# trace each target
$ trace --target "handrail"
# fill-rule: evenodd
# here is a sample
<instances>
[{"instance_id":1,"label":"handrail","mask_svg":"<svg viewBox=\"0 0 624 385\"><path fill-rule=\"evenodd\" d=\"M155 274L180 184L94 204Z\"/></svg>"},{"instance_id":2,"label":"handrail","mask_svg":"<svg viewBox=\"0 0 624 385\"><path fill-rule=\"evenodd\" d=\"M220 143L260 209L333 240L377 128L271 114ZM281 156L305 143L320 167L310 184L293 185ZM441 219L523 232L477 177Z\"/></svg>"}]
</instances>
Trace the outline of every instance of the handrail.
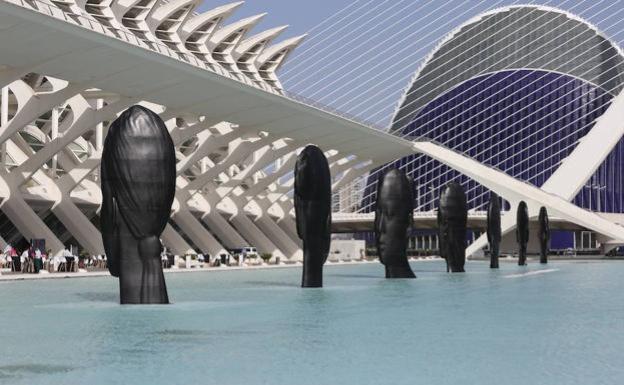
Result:
<instances>
[{"instance_id":1,"label":"handrail","mask_svg":"<svg viewBox=\"0 0 624 385\"><path fill-rule=\"evenodd\" d=\"M348 212L332 212L332 218L335 219L345 220L352 219L362 219L372 217L376 214L373 212L366 213ZM418 218L435 218L438 214L434 211L416 211L413 213L413 217ZM467 215L471 218L484 218L488 215L486 211L469 211Z\"/></svg>"}]
</instances>

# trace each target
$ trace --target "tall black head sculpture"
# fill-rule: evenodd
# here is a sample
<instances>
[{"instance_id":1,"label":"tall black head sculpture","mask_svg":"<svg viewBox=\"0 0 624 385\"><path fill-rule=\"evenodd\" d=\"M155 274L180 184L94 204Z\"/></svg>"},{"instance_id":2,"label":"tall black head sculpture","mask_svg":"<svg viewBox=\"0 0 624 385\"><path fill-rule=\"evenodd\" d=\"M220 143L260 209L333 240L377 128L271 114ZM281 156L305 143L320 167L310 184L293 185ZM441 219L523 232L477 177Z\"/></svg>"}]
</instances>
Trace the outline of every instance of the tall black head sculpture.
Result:
<instances>
[{"instance_id":1,"label":"tall black head sculpture","mask_svg":"<svg viewBox=\"0 0 624 385\"><path fill-rule=\"evenodd\" d=\"M463 189L461 185L455 182L449 182L443 189L440 196L438 213L437 219L438 223L440 252L441 256L446 259L447 265L447 271L454 272L464 272L465 258L465 245L467 222L467 200Z\"/></svg>"},{"instance_id":2,"label":"tall black head sculpture","mask_svg":"<svg viewBox=\"0 0 624 385\"><path fill-rule=\"evenodd\" d=\"M408 232L413 222L413 197L412 184L403 172L396 169L390 169L383 177L378 187L374 227L375 231L377 248L380 260L385 266L385 272L386 278L416 278L409 265L407 258L407 252Z\"/></svg>"},{"instance_id":3,"label":"tall black head sculpture","mask_svg":"<svg viewBox=\"0 0 624 385\"><path fill-rule=\"evenodd\" d=\"M500 243L502 238L501 229L501 209L499 196L495 193L491 191L489 204L487 212L487 236L490 252L490 268L499 268L499 263Z\"/></svg>"},{"instance_id":4,"label":"tall black head sculpture","mask_svg":"<svg viewBox=\"0 0 624 385\"><path fill-rule=\"evenodd\" d=\"M526 202L522 201L518 204L517 213L517 221L516 236L519 248L519 252L518 265L522 266L527 264L526 261L527 246L529 239L529 221L528 210Z\"/></svg>"},{"instance_id":5,"label":"tall black head sculpture","mask_svg":"<svg viewBox=\"0 0 624 385\"><path fill-rule=\"evenodd\" d=\"M122 304L165 304L169 302L161 263L160 253L162 248L159 238L167 223L175 193L176 163L174 145L162 119L152 111L141 106L132 106L111 124L104 146L101 165L101 180L103 199L101 214L102 234L110 272L114 277L119 277L120 287L120 300Z\"/></svg>"},{"instance_id":6,"label":"tall black head sculpture","mask_svg":"<svg viewBox=\"0 0 624 385\"><path fill-rule=\"evenodd\" d=\"M548 215L546 207L541 207L539 213L539 220L538 218L539 225L538 234L540 245L540 264L548 264L548 259L550 236L550 232Z\"/></svg>"},{"instance_id":7,"label":"tall black head sculpture","mask_svg":"<svg viewBox=\"0 0 624 385\"><path fill-rule=\"evenodd\" d=\"M328 256L330 244L331 228L331 177L328 162L322 151L317 146L309 145L299 154L295 167L294 202L296 217L297 234L303 242L304 260L302 283L302 287L322 287L323 281L323 266Z\"/></svg>"}]
</instances>

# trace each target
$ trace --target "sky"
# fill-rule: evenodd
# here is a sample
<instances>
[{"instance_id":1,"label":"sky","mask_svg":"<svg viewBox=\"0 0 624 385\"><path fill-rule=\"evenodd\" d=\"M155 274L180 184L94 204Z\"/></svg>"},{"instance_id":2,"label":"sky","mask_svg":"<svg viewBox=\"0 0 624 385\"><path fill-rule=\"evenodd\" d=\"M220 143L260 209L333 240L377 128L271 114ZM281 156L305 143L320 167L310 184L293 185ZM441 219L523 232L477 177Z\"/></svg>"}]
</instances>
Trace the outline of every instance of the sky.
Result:
<instances>
[{"instance_id":1,"label":"sky","mask_svg":"<svg viewBox=\"0 0 624 385\"><path fill-rule=\"evenodd\" d=\"M268 13L252 33L282 25L290 26L276 41L310 32L307 39L291 56L278 74L286 90L294 94L305 96L331 108L357 117L381 128L389 124L402 94L425 57L443 37L462 23L485 11L507 5L522 4L536 4L552 6L566 10L585 18L621 45L624 40L624 3L620 0L546 0L542 1L484 0L247 0L228 21L229 22L264 12ZM199 10L206 10L228 3L223 1L206 0Z\"/></svg>"}]
</instances>

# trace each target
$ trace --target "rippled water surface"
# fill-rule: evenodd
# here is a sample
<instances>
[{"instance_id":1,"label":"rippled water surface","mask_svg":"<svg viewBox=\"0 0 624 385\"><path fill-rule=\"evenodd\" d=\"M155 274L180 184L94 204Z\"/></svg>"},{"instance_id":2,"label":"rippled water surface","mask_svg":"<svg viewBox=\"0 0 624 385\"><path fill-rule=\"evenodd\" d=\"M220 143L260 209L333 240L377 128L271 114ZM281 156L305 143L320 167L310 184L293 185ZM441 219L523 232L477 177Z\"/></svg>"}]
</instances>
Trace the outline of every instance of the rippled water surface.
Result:
<instances>
[{"instance_id":1,"label":"rippled water surface","mask_svg":"<svg viewBox=\"0 0 624 385\"><path fill-rule=\"evenodd\" d=\"M325 289L299 289L300 268L167 275L170 298L176 303L170 306L122 307L117 304L117 282L112 277L48 281L0 283L0 384L281 384L296 385L315 384L533 384L624 384L624 262L600 262L586 263L554 262L543 268L533 262L527 269L504 263L499 271L489 271L485 262L469 262L466 274L447 275L441 262L414 262L418 280L384 281L380 264L326 266Z\"/></svg>"}]
</instances>

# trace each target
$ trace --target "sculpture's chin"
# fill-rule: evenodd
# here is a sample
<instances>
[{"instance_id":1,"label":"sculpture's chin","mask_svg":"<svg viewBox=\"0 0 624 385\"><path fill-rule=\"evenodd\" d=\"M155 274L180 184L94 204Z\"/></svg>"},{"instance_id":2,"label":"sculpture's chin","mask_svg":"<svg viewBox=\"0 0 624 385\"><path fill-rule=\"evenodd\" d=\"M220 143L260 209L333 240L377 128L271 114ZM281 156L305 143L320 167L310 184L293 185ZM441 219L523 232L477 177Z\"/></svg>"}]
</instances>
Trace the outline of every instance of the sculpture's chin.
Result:
<instances>
[{"instance_id":1,"label":"sculpture's chin","mask_svg":"<svg viewBox=\"0 0 624 385\"><path fill-rule=\"evenodd\" d=\"M385 268L386 274L386 278L393 279L405 279L416 278L416 276L410 268L409 263L404 265L392 266L386 266Z\"/></svg>"}]
</instances>

